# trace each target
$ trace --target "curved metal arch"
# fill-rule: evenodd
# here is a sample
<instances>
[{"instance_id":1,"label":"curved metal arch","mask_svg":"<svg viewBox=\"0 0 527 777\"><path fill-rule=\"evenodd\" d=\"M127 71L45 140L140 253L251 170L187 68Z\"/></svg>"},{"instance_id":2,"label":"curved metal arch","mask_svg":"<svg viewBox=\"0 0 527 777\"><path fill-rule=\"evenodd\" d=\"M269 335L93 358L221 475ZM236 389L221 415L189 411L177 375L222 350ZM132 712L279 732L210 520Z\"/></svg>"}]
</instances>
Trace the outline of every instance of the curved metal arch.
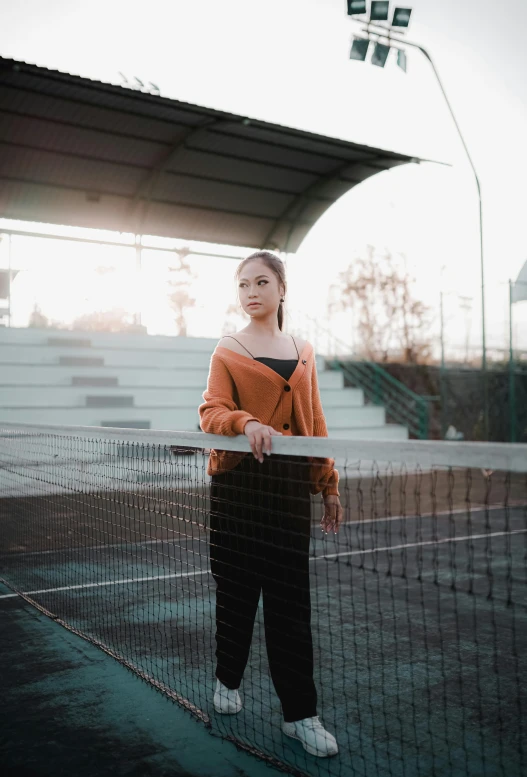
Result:
<instances>
[{"instance_id":1,"label":"curved metal arch","mask_svg":"<svg viewBox=\"0 0 527 777\"><path fill-rule=\"evenodd\" d=\"M340 164L308 186L304 191L298 194L276 220L264 239L262 247L267 248L271 243L271 238L293 210L298 207L298 211L294 216L289 228L285 244L281 249L287 253L291 236L305 208L312 196L319 188L328 183L333 181L340 180L341 173L353 164L351 160L347 160L344 164ZM355 185L362 182L363 179L349 182Z\"/></svg>"},{"instance_id":2,"label":"curved metal arch","mask_svg":"<svg viewBox=\"0 0 527 777\"><path fill-rule=\"evenodd\" d=\"M132 232L141 235L143 230L143 226L146 219L157 184L165 171L187 141L205 129L222 124L224 120L215 118L206 120L197 127L193 126L184 131L179 133L177 137L139 184L131 200L129 208L129 216Z\"/></svg>"}]
</instances>

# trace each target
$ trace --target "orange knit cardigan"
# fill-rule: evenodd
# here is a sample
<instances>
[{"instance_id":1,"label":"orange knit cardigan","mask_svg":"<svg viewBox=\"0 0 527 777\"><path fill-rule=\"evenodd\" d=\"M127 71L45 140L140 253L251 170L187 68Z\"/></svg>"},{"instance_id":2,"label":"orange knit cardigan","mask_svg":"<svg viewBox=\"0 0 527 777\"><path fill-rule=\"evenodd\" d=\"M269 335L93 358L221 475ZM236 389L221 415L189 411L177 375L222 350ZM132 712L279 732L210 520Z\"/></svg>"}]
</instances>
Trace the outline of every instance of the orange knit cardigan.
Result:
<instances>
[{"instance_id":1,"label":"orange knit cardigan","mask_svg":"<svg viewBox=\"0 0 527 777\"><path fill-rule=\"evenodd\" d=\"M265 364L221 346L217 346L211 358L207 387L203 394L204 403L199 406L200 426L203 432L229 436L241 435L247 421L254 420L272 427L286 436L328 437L328 433L320 398L314 350L310 343L305 343L296 367L288 382ZM339 495L338 487L339 475L334 466L334 459L309 457L310 465L310 490L311 494ZM208 475L220 474L234 468L248 454L241 452L211 450L207 471Z\"/></svg>"}]
</instances>

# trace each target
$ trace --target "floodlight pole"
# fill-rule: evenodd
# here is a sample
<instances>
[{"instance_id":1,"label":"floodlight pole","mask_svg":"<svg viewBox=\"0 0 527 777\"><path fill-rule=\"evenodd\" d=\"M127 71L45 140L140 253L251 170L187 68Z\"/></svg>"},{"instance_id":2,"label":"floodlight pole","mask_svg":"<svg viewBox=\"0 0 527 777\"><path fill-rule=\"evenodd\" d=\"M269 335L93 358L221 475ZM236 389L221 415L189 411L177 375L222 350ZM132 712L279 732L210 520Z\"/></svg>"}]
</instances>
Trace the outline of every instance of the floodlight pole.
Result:
<instances>
[{"instance_id":1,"label":"floodlight pole","mask_svg":"<svg viewBox=\"0 0 527 777\"><path fill-rule=\"evenodd\" d=\"M489 407L486 344L485 299L483 229L482 199L480 182L466 143L439 75L431 56L423 46L409 41L405 38L394 37L391 29L369 22L367 28L362 31L367 33L369 38L371 26L380 28L383 33L373 32L377 36L395 40L403 44L419 49L429 61L436 77L446 102L464 148L476 181L479 201L479 220L480 254L481 292L482 316L482 374L484 398L484 408L483 429L485 441L489 436Z\"/></svg>"}]
</instances>

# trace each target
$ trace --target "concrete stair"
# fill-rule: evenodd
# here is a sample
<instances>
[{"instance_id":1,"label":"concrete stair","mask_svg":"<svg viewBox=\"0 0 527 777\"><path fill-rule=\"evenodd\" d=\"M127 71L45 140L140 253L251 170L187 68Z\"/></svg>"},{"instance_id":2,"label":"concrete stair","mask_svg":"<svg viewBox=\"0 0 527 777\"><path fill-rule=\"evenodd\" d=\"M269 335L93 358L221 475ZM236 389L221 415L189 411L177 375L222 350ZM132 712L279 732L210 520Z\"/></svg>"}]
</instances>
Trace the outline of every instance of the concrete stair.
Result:
<instances>
[{"instance_id":1,"label":"concrete stair","mask_svg":"<svg viewBox=\"0 0 527 777\"><path fill-rule=\"evenodd\" d=\"M0 422L38 423L190 431L199 431L198 407L205 389L211 355L217 343L216 339L155 336L109 333L86 333L32 329L0 328ZM344 388L342 374L325 369L323 355L318 355L317 362L321 397L330 437L353 439L408 439L407 428L385 423L384 408L365 404L361 389Z\"/></svg>"}]
</instances>

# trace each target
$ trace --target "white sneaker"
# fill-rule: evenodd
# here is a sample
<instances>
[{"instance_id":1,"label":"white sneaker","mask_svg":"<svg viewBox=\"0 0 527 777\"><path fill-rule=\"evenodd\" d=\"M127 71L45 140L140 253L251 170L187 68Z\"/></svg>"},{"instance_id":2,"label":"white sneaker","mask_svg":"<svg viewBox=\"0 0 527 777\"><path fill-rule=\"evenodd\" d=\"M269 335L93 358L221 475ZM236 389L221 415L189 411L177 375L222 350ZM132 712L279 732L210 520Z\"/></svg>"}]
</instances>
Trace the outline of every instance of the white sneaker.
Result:
<instances>
[{"instance_id":1,"label":"white sneaker","mask_svg":"<svg viewBox=\"0 0 527 777\"><path fill-rule=\"evenodd\" d=\"M223 714L236 714L242 709L242 702L238 690L229 689L218 680L217 681L216 688L213 701L216 712Z\"/></svg>"},{"instance_id":2,"label":"white sneaker","mask_svg":"<svg viewBox=\"0 0 527 777\"><path fill-rule=\"evenodd\" d=\"M324 729L317 715L316 716L293 722L283 722L282 727L283 733L290 737L297 739L301 742L305 750L312 755L320 757L326 757L338 754L338 746L334 737Z\"/></svg>"}]
</instances>

